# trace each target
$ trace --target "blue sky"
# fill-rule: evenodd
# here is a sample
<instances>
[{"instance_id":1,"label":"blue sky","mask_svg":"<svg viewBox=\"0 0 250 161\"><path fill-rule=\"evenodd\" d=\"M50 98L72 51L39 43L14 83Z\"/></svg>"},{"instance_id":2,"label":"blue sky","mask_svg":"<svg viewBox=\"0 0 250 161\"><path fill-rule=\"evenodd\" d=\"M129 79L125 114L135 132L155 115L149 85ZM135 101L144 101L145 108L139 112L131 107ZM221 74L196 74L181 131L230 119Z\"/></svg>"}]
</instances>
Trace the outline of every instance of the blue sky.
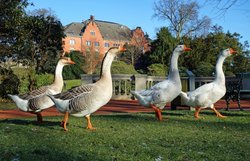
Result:
<instances>
[{"instance_id":1,"label":"blue sky","mask_svg":"<svg viewBox=\"0 0 250 161\"><path fill-rule=\"evenodd\" d=\"M143 31L148 33L151 39L155 39L156 37L157 30L163 26L168 26L168 23L165 21L161 21L156 18L152 18L153 12L154 14L153 7L155 0L142 0L144 1L132 0L121 1L113 0L49 0L29 0L29 2L33 2L35 6L33 7L28 7L27 11L41 8L50 9L52 10L62 23L64 26L72 22L80 22L83 20L89 19L90 15L94 15L96 20L102 20L119 23L125 25L131 29L133 29L139 26L143 29ZM203 6L200 11L200 15L202 16L206 15L212 18L212 23L222 26L225 32L229 31L232 33L236 32L243 36L241 42L247 40L250 44L250 0L238 0L239 2L235 5L223 16L216 16L216 12L211 5L208 4Z\"/></svg>"}]
</instances>

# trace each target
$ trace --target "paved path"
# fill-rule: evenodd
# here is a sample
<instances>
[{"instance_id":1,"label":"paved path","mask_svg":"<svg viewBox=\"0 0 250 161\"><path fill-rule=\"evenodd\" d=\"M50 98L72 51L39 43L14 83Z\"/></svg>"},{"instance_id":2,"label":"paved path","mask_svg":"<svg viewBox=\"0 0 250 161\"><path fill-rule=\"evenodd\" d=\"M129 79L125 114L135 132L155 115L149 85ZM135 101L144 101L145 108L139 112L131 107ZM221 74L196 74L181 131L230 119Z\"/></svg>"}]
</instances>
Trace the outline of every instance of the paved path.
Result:
<instances>
[{"instance_id":1,"label":"paved path","mask_svg":"<svg viewBox=\"0 0 250 161\"><path fill-rule=\"evenodd\" d=\"M111 100L108 104L102 107L97 111L93 114L102 114L121 113L128 113L147 112L153 112L153 109L149 108L146 108L138 104L138 102L133 100L128 101L116 100ZM13 110L0 110L0 119L14 118L23 117L36 117L36 115L29 113L20 111L17 109ZM44 116L61 116L62 114L57 111L55 107L53 107L43 111L42 114ZM220 110L226 107L226 104L224 100L219 100L215 105L216 109ZM250 109L250 100L241 100L241 105L243 109ZM239 109L236 107L238 107L236 102L231 102L230 107L230 109ZM170 110L170 104L166 104L165 110ZM176 109L182 109L186 107L184 107L179 107Z\"/></svg>"}]
</instances>

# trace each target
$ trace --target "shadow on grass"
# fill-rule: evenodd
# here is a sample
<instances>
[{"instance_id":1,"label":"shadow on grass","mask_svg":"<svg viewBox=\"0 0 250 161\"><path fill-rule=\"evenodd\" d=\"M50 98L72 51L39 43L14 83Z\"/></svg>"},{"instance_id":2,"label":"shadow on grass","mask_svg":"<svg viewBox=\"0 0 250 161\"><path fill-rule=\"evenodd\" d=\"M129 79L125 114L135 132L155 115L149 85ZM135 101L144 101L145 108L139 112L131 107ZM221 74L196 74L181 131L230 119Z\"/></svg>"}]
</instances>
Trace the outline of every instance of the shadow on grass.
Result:
<instances>
[{"instance_id":1,"label":"shadow on grass","mask_svg":"<svg viewBox=\"0 0 250 161\"><path fill-rule=\"evenodd\" d=\"M247 113L242 111L220 111L222 110L219 111L222 115L229 116L244 117L250 116L250 112ZM216 114L215 113L211 111L206 109L207 110L203 110L199 113L202 115L202 114L209 115L215 115L216 117Z\"/></svg>"},{"instance_id":2,"label":"shadow on grass","mask_svg":"<svg viewBox=\"0 0 250 161\"><path fill-rule=\"evenodd\" d=\"M0 123L10 124L23 125L28 125L43 126L47 127L54 126L59 126L60 124L60 122L56 121L43 121L43 123L38 123L38 122L34 120L16 119L3 119L5 120L0 120Z\"/></svg>"}]
</instances>

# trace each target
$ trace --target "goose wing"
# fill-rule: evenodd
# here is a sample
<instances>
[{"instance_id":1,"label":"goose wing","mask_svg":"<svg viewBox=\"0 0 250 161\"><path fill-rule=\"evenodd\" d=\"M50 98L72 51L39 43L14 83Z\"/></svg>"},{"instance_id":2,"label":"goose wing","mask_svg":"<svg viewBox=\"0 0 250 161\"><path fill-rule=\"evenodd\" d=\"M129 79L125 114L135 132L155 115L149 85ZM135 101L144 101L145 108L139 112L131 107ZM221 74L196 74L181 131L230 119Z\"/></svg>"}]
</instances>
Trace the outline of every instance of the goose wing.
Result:
<instances>
[{"instance_id":1,"label":"goose wing","mask_svg":"<svg viewBox=\"0 0 250 161\"><path fill-rule=\"evenodd\" d=\"M194 97L198 95L205 94L206 94L212 91L214 87L214 84L213 83L209 83L204 85L203 85L196 89L196 90L188 92L187 95L190 97Z\"/></svg>"},{"instance_id":2,"label":"goose wing","mask_svg":"<svg viewBox=\"0 0 250 161\"><path fill-rule=\"evenodd\" d=\"M41 87L35 90L29 92L21 96L19 96L23 99L27 100L31 99L35 97L38 97L45 94L49 94L48 93L49 86L44 86L42 87Z\"/></svg>"},{"instance_id":3,"label":"goose wing","mask_svg":"<svg viewBox=\"0 0 250 161\"><path fill-rule=\"evenodd\" d=\"M88 85L83 85L76 87L73 88L65 92L59 93L61 94L54 95L55 98L59 98L63 100L66 100L74 98L85 93L89 93L89 92L93 91L94 85L95 84L86 84Z\"/></svg>"}]
</instances>

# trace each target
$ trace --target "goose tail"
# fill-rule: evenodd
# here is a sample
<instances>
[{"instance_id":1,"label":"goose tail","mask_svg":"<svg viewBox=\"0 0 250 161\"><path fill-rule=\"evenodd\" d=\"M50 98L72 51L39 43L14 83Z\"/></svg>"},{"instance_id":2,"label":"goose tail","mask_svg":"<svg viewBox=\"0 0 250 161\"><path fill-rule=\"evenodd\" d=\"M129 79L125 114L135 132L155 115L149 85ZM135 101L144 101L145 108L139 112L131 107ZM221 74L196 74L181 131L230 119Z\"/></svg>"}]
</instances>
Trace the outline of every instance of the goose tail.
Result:
<instances>
[{"instance_id":1,"label":"goose tail","mask_svg":"<svg viewBox=\"0 0 250 161\"><path fill-rule=\"evenodd\" d=\"M131 90L131 94L138 100L140 104L146 107L150 107L150 102L149 98L146 97L141 95L141 94L138 93L140 92L132 91Z\"/></svg>"},{"instance_id":2,"label":"goose tail","mask_svg":"<svg viewBox=\"0 0 250 161\"><path fill-rule=\"evenodd\" d=\"M58 98L56 98L52 95L47 95L54 103L56 107L59 112L64 113L67 111L69 104L69 100L62 100Z\"/></svg>"},{"instance_id":3,"label":"goose tail","mask_svg":"<svg viewBox=\"0 0 250 161\"><path fill-rule=\"evenodd\" d=\"M28 100L25 100L16 95L14 95L8 94L8 95L15 103L19 110L27 112L28 110Z\"/></svg>"}]
</instances>

